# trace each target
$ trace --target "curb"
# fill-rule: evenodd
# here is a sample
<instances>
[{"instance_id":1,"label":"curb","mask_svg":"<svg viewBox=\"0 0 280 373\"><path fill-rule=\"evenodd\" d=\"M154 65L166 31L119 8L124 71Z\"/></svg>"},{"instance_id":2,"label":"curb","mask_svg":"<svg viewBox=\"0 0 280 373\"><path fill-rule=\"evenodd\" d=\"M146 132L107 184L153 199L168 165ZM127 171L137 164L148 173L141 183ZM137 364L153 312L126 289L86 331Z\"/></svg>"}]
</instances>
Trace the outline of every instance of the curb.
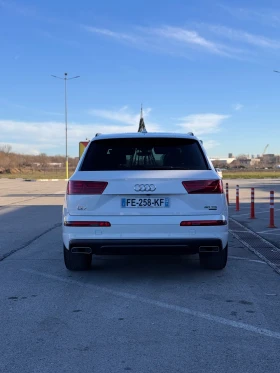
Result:
<instances>
[{"instance_id":1,"label":"curb","mask_svg":"<svg viewBox=\"0 0 280 373\"><path fill-rule=\"evenodd\" d=\"M23 181L31 182L35 182L39 181L41 182L56 181L68 181L68 179L23 179Z\"/></svg>"}]
</instances>

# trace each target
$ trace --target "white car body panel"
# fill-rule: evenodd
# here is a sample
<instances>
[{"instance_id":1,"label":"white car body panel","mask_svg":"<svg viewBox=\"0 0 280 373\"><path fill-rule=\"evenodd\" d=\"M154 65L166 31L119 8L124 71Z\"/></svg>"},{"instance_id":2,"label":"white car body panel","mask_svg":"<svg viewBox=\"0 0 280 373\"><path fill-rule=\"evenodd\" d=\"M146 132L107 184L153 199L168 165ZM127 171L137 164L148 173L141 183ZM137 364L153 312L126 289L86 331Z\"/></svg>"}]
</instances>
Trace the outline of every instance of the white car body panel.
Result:
<instances>
[{"instance_id":1,"label":"white car body panel","mask_svg":"<svg viewBox=\"0 0 280 373\"><path fill-rule=\"evenodd\" d=\"M96 181L109 182L102 195L70 195L66 194L63 209L63 243L68 250L72 240L78 240L116 240L148 240L165 240L176 239L180 240L189 239L217 239L221 240L223 248L228 244L228 225L214 226L180 226L181 221L222 220L228 220L228 210L225 194L189 194L183 186L182 181L203 180L218 180L217 174L201 143L199 143L209 165L209 170L165 170L95 171L79 171L89 146L88 145L70 181ZM168 198L170 203L169 207L163 208L152 207L138 208L122 208L121 203L122 198L139 198ZM151 137L182 138L199 140L193 136L184 134L158 133L137 133L129 134L101 135L91 141L103 139ZM110 222L111 227L77 227L65 226L64 223L73 221L103 221ZM136 192L134 186L138 184L153 184L157 189L152 192Z\"/></svg>"}]
</instances>

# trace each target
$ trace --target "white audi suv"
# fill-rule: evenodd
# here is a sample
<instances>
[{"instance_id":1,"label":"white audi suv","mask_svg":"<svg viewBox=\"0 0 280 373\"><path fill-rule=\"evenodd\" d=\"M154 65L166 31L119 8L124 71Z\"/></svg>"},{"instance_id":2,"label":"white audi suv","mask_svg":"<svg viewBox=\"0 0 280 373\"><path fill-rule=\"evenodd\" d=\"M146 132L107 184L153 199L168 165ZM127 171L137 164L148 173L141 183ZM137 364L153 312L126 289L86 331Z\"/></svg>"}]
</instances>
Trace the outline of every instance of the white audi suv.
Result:
<instances>
[{"instance_id":1,"label":"white audi suv","mask_svg":"<svg viewBox=\"0 0 280 373\"><path fill-rule=\"evenodd\" d=\"M202 267L212 269L222 269L226 266L228 251L228 208L221 179L217 174L201 142L191 133L187 134L155 133L137 132L139 133L123 134L99 135L93 138L85 150L74 173L68 182L63 209L63 237L65 266L70 270L83 270L90 269L93 255L118 254L199 254Z\"/></svg>"}]
</instances>

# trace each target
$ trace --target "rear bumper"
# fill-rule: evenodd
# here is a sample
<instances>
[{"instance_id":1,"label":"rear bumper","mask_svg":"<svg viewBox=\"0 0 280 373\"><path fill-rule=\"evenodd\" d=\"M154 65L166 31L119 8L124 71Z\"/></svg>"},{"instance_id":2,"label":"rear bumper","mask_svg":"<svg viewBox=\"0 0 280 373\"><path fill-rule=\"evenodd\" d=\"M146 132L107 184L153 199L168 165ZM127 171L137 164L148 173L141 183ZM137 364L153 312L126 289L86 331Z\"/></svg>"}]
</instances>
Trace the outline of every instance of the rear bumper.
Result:
<instances>
[{"instance_id":1,"label":"rear bumper","mask_svg":"<svg viewBox=\"0 0 280 373\"><path fill-rule=\"evenodd\" d=\"M125 255L142 254L195 254L201 252L216 252L224 249L223 240L216 238L205 239L191 238L183 239L124 239L126 240L120 239L74 239L69 241L69 249L77 251L79 248L82 253L85 248L88 253L90 248L92 254L101 255L118 255L123 254Z\"/></svg>"}]
</instances>

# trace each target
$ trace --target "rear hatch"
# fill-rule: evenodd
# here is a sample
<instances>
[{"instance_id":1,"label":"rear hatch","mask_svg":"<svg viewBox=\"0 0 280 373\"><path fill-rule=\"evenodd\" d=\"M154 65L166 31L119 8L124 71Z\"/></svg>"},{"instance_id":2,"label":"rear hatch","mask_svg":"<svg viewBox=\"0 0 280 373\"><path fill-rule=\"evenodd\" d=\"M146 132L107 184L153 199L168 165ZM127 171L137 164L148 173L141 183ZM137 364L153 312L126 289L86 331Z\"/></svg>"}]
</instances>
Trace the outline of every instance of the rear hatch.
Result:
<instances>
[{"instance_id":1,"label":"rear hatch","mask_svg":"<svg viewBox=\"0 0 280 373\"><path fill-rule=\"evenodd\" d=\"M68 214L75 216L115 216L119 215L132 216L168 216L180 215L184 216L215 215L223 213L225 206L225 200L222 188L222 183L208 162L199 142L195 139L184 138L138 137L136 138L99 139L93 141L88 148L79 170L77 170L68 183L67 200Z\"/></svg>"}]
</instances>

